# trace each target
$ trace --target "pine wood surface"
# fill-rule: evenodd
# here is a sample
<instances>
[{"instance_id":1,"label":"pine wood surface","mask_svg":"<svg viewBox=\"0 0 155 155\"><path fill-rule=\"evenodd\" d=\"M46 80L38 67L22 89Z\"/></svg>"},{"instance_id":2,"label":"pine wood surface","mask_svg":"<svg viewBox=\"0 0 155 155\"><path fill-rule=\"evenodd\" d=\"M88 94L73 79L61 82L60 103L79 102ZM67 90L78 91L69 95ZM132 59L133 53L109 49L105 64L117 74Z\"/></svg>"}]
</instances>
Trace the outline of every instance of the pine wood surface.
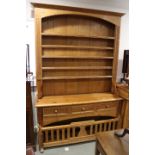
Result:
<instances>
[{"instance_id":1,"label":"pine wood surface","mask_svg":"<svg viewBox=\"0 0 155 155\"><path fill-rule=\"evenodd\" d=\"M96 134L99 133L108 131L113 130L115 130L119 128L118 125L119 118L115 118L115 119L106 120L96 121L84 121L72 123L68 125L54 126L44 127L40 127L40 129L43 134L43 146L46 147L56 146L60 145L69 144L73 144L79 142L89 141L92 140L96 140ZM90 129L88 132L88 128L90 128Z\"/></svg>"},{"instance_id":2,"label":"pine wood surface","mask_svg":"<svg viewBox=\"0 0 155 155\"><path fill-rule=\"evenodd\" d=\"M40 107L53 106L60 105L58 106L65 105L82 104L89 103L87 104L101 102L115 101L119 101L123 99L114 94L108 93L94 93L92 94L87 94L73 95L57 96L49 96L43 97L41 100L40 98L36 104L36 107Z\"/></svg>"},{"instance_id":3,"label":"pine wood surface","mask_svg":"<svg viewBox=\"0 0 155 155\"><path fill-rule=\"evenodd\" d=\"M95 39L113 39L111 40L116 39L114 37L104 36L98 36L100 35L96 36L82 35L67 35L61 34L47 33L41 33L42 36L47 36L60 37L67 37L65 38L70 37L71 37L75 38L73 37L78 38L89 38L92 39L90 38Z\"/></svg>"},{"instance_id":4,"label":"pine wood surface","mask_svg":"<svg viewBox=\"0 0 155 155\"><path fill-rule=\"evenodd\" d=\"M57 48L61 48L65 49L63 48L72 49L96 49L100 50L109 49L114 49L111 47L102 47L98 46L94 47L96 46L90 47L92 46L78 46L64 45L58 45L60 46L56 45L42 45L43 48L54 48L59 49Z\"/></svg>"},{"instance_id":5,"label":"pine wood surface","mask_svg":"<svg viewBox=\"0 0 155 155\"><path fill-rule=\"evenodd\" d=\"M117 94L121 97L125 99L124 102L124 109L123 124L123 128L129 128L129 85L127 84L117 84L116 88L117 86Z\"/></svg>"},{"instance_id":6,"label":"pine wood surface","mask_svg":"<svg viewBox=\"0 0 155 155\"><path fill-rule=\"evenodd\" d=\"M57 59L66 59L64 58L71 59L113 59L113 57L94 57L90 56L92 57L88 56L90 57L82 56L42 56L42 58L46 58Z\"/></svg>"},{"instance_id":7,"label":"pine wood surface","mask_svg":"<svg viewBox=\"0 0 155 155\"><path fill-rule=\"evenodd\" d=\"M106 14L104 15L97 12L93 14L88 11L88 13L84 12L80 12L68 10L63 9L63 10L55 8L51 9L47 7L43 8L38 8L35 4L36 34L36 40L37 73L38 97L41 98L48 95L69 95L68 91L71 92L73 83L72 81L49 81L50 80L75 79L73 88L75 91L75 84L79 86L78 90L73 92L72 94L91 93L95 93L106 92L111 90L111 86L115 89L116 72L118 47L119 23L120 18L117 13L115 14ZM100 73L94 70L91 76L90 70L85 72L89 75L84 75L84 73L77 77L78 72L76 70L73 72L69 70L69 67L83 67L87 66L96 67L112 67L112 71L110 75L104 70ZM62 70L58 72L52 73L48 70L44 71L44 67L68 67L67 73L71 76L66 78L66 72ZM100 78L113 78L108 81L103 79L101 83L96 80ZM88 83L78 80L80 79L91 79ZM67 90L63 86L67 84ZM49 80L46 82L42 80ZM56 75L60 74L61 77ZM61 86L61 89L57 88ZM102 74L102 76L97 74Z\"/></svg>"},{"instance_id":8,"label":"pine wood surface","mask_svg":"<svg viewBox=\"0 0 155 155\"><path fill-rule=\"evenodd\" d=\"M116 88L117 86L117 91L118 95L122 97L127 100L129 100L129 86L126 84L117 84Z\"/></svg>"},{"instance_id":9,"label":"pine wood surface","mask_svg":"<svg viewBox=\"0 0 155 155\"><path fill-rule=\"evenodd\" d=\"M110 66L102 66L104 67L96 66L91 66L93 67L89 66L84 66L86 67L42 67L43 70L95 70L93 69L97 70L108 69L112 69L112 67Z\"/></svg>"},{"instance_id":10,"label":"pine wood surface","mask_svg":"<svg viewBox=\"0 0 155 155\"><path fill-rule=\"evenodd\" d=\"M128 135L122 138L118 137L117 138L114 134L114 131L107 131L109 132L105 132L103 133L97 134L97 148L96 155L99 155L99 151L102 155L129 155L129 139Z\"/></svg>"},{"instance_id":11,"label":"pine wood surface","mask_svg":"<svg viewBox=\"0 0 155 155\"><path fill-rule=\"evenodd\" d=\"M37 3L32 2L31 4L35 7L37 8L41 8L54 9L68 10L80 12L92 13L101 14L105 15L105 14L117 16L119 17L124 15L124 13L115 12L109 11L99 10L91 9L83 8L79 7L81 8L68 6L59 5L55 5L49 4L51 5L47 4Z\"/></svg>"},{"instance_id":12,"label":"pine wood surface","mask_svg":"<svg viewBox=\"0 0 155 155\"><path fill-rule=\"evenodd\" d=\"M37 85L38 99L36 103L37 108L40 128L39 129L39 148L79 142L95 139L95 133L117 129L122 127L122 118L124 113L123 109L122 98L115 94L116 86L117 60L118 58L120 19L123 14L119 13L110 12L76 8L48 5L34 4L35 8L36 40ZM96 121L88 120L80 122L77 120L81 118L90 118L91 116ZM68 121L72 119L77 121L67 124L65 127L61 121ZM100 115L100 119L104 116L110 118L106 120L96 120ZM55 122L56 125L45 127L45 126ZM59 123L59 126L55 126Z\"/></svg>"}]
</instances>

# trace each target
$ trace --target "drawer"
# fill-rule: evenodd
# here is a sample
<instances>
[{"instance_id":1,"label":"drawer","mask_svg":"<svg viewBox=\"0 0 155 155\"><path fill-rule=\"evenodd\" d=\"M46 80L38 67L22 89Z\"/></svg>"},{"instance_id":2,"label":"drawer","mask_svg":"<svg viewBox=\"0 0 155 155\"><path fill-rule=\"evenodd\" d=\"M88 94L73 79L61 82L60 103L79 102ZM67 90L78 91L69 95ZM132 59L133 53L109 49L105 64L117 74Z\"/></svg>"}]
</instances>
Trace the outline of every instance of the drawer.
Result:
<instances>
[{"instance_id":1,"label":"drawer","mask_svg":"<svg viewBox=\"0 0 155 155\"><path fill-rule=\"evenodd\" d=\"M72 113L84 112L89 111L94 111L94 104L86 104L88 105L84 104L86 105L73 105L71 111L72 109Z\"/></svg>"},{"instance_id":2,"label":"drawer","mask_svg":"<svg viewBox=\"0 0 155 155\"><path fill-rule=\"evenodd\" d=\"M93 111L94 109L94 105L92 104L90 105L77 105L67 106L57 107L59 106L53 107L49 107L43 108L43 115L52 115L50 114L54 115L61 114L66 114L78 112Z\"/></svg>"},{"instance_id":3,"label":"drawer","mask_svg":"<svg viewBox=\"0 0 155 155\"><path fill-rule=\"evenodd\" d=\"M105 116L107 116L116 117L118 113L119 106L119 102L118 102L114 101L116 102L111 102L95 103L80 105L65 106L61 107L49 107L43 108L43 125L49 125L47 124L53 123L58 121L62 121L70 119L80 118L87 117Z\"/></svg>"},{"instance_id":4,"label":"drawer","mask_svg":"<svg viewBox=\"0 0 155 155\"><path fill-rule=\"evenodd\" d=\"M84 105L78 105L72 106L72 113L79 112L95 111L101 110L105 109L103 110L114 108L118 108L119 104L119 102L115 102L117 101L113 102L107 102L99 103L95 103Z\"/></svg>"},{"instance_id":5,"label":"drawer","mask_svg":"<svg viewBox=\"0 0 155 155\"><path fill-rule=\"evenodd\" d=\"M43 108L43 115L47 115L51 114L55 115L60 114L70 113L71 111L71 106L67 106L59 107L61 106L57 106L53 107L49 107Z\"/></svg>"},{"instance_id":6,"label":"drawer","mask_svg":"<svg viewBox=\"0 0 155 155\"><path fill-rule=\"evenodd\" d=\"M43 115L53 115L64 114L79 113L90 111L94 112L97 111L105 109L117 108L119 105L119 101L115 102L117 101L114 102L110 102L96 103L87 104L79 105L62 106L48 107L43 108Z\"/></svg>"},{"instance_id":7,"label":"drawer","mask_svg":"<svg viewBox=\"0 0 155 155\"><path fill-rule=\"evenodd\" d=\"M99 103L93 106L96 106L94 107L95 109L95 110L99 111L97 110L109 109L114 108L118 108L119 106L119 101L113 101L115 102L111 102Z\"/></svg>"}]
</instances>

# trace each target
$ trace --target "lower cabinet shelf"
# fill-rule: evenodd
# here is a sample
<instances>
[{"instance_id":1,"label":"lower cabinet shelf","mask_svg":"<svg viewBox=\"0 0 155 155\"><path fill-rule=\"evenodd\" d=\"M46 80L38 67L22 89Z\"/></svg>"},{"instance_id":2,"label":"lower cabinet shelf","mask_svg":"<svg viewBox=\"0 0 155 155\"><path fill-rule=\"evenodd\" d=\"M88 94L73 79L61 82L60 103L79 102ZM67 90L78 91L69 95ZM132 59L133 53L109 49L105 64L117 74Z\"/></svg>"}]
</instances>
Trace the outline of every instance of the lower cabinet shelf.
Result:
<instances>
[{"instance_id":1,"label":"lower cabinet shelf","mask_svg":"<svg viewBox=\"0 0 155 155\"><path fill-rule=\"evenodd\" d=\"M39 132L39 145L41 148L45 148L55 146L67 144L69 144L81 142L93 140L95 140L95 137L96 133L109 131L118 129L119 127L119 123L120 117L115 117L117 118L111 118L113 119L94 121L96 120L85 121L77 122L73 122L69 124L65 125L52 126L46 127L41 127L40 125Z\"/></svg>"}]
</instances>

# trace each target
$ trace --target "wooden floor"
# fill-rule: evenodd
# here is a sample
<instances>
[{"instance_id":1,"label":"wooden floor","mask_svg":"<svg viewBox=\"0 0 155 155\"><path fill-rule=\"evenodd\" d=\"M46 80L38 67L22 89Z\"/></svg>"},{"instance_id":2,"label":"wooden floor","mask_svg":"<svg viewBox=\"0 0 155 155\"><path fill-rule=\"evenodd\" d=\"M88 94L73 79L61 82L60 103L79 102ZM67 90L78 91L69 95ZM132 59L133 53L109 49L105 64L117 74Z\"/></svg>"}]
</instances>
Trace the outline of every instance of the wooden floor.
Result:
<instances>
[{"instance_id":1,"label":"wooden floor","mask_svg":"<svg viewBox=\"0 0 155 155\"><path fill-rule=\"evenodd\" d=\"M96 155L99 155L99 151L100 152L104 155L128 155L129 153L129 135L127 134L123 137L117 137L114 133L114 131L110 131L110 132L101 133L97 135L97 150Z\"/></svg>"}]
</instances>

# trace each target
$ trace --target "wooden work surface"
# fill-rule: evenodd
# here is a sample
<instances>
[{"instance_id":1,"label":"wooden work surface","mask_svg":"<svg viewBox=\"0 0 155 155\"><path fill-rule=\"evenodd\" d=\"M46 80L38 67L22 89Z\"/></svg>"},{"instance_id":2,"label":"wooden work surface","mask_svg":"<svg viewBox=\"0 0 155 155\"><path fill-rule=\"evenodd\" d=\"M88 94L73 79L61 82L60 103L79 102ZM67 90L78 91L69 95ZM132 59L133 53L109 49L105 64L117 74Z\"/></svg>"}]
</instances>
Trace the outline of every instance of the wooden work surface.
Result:
<instances>
[{"instance_id":1,"label":"wooden work surface","mask_svg":"<svg viewBox=\"0 0 155 155\"><path fill-rule=\"evenodd\" d=\"M123 128L129 128L129 85L127 84L117 84L116 86L117 90L116 88L118 96L122 97L124 100L125 98L124 103L125 103L124 106L124 115L123 119L124 117L123 122Z\"/></svg>"},{"instance_id":2,"label":"wooden work surface","mask_svg":"<svg viewBox=\"0 0 155 155\"><path fill-rule=\"evenodd\" d=\"M102 133L97 135L97 149L101 154L106 155L128 155L129 153L129 136L127 135L122 138L118 137L114 135L114 131L107 131L109 132Z\"/></svg>"},{"instance_id":3,"label":"wooden work surface","mask_svg":"<svg viewBox=\"0 0 155 155\"><path fill-rule=\"evenodd\" d=\"M70 105L79 104L92 103L113 101L117 101L122 100L122 98L114 94L108 93L95 93L91 94L87 94L73 95L57 96L49 96L43 97L41 100L40 98L36 104L36 107L44 107L62 105Z\"/></svg>"},{"instance_id":4,"label":"wooden work surface","mask_svg":"<svg viewBox=\"0 0 155 155\"><path fill-rule=\"evenodd\" d=\"M127 84L117 84L116 86L118 95L123 98L127 100L129 100L129 85Z\"/></svg>"}]
</instances>

